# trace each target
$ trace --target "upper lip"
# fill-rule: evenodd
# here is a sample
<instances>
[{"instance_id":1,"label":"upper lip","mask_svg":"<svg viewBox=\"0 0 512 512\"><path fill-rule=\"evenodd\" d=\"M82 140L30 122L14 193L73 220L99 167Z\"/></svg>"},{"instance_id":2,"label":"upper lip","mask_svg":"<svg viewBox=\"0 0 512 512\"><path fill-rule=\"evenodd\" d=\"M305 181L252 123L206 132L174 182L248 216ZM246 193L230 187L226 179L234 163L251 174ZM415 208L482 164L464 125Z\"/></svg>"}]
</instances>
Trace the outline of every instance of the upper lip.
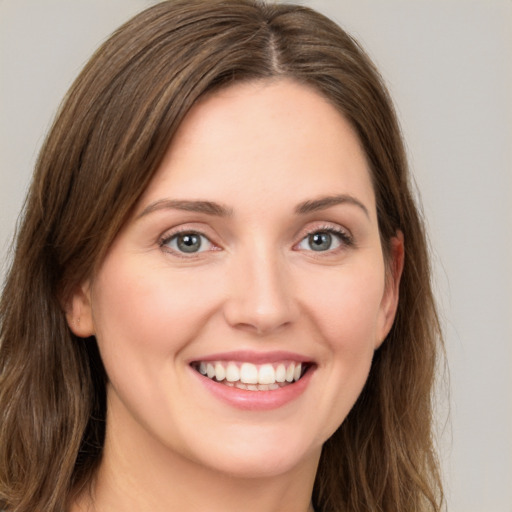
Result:
<instances>
[{"instance_id":1,"label":"upper lip","mask_svg":"<svg viewBox=\"0 0 512 512\"><path fill-rule=\"evenodd\" d=\"M203 361L203 362L214 361L225 361L248 362L255 364L275 363L285 361L290 361L306 363L312 363L313 359L305 355L287 351L275 351L261 352L240 350L238 351L234 351L210 354L191 359L189 362L191 363Z\"/></svg>"}]
</instances>

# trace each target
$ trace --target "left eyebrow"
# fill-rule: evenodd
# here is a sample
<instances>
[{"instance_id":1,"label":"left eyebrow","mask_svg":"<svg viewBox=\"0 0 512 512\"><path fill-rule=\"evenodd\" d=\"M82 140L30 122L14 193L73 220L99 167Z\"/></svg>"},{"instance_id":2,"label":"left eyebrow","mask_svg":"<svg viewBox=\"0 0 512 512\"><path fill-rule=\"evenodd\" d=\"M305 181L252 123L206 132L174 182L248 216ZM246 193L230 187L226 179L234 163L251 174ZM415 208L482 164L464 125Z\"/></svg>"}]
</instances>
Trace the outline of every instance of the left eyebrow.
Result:
<instances>
[{"instance_id":1,"label":"left eyebrow","mask_svg":"<svg viewBox=\"0 0 512 512\"><path fill-rule=\"evenodd\" d=\"M136 218L140 218L152 212L164 209L171 209L201 213L215 216L226 217L232 215L231 209L226 206L213 202L200 200L196 201L188 200L182 200L162 199L147 206Z\"/></svg>"},{"instance_id":2,"label":"left eyebrow","mask_svg":"<svg viewBox=\"0 0 512 512\"><path fill-rule=\"evenodd\" d=\"M341 194L342 195L327 196L312 200L308 200L297 205L295 209L296 214L302 215L326 209L336 205L347 204L355 205L363 211L368 218L370 218L369 212L366 206L359 200L351 195Z\"/></svg>"}]
</instances>

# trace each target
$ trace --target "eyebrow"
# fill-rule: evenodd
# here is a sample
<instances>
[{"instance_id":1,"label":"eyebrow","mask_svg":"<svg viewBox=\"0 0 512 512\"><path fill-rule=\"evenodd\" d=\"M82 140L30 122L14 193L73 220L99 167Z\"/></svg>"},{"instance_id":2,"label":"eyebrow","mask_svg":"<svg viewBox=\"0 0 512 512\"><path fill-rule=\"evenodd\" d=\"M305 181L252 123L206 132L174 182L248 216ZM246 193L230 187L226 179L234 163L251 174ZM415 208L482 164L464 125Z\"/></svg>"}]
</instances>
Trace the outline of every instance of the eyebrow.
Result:
<instances>
[{"instance_id":1,"label":"eyebrow","mask_svg":"<svg viewBox=\"0 0 512 512\"><path fill-rule=\"evenodd\" d=\"M167 209L173 209L207 214L215 216L226 217L232 215L232 210L225 206L215 202L200 200L180 200L162 199L150 204L139 214L137 218L140 218L155 211Z\"/></svg>"},{"instance_id":2,"label":"eyebrow","mask_svg":"<svg viewBox=\"0 0 512 512\"><path fill-rule=\"evenodd\" d=\"M227 217L233 214L232 209L224 205L215 202L202 200L181 200L164 199L153 202L149 205L136 217L140 218L153 212L166 209L173 209L207 214L212 216ZM359 207L369 218L369 212L365 205L360 201L351 195L341 194L342 195L327 196L312 200L308 200L298 204L295 208L295 213L301 215L319 211L341 204L351 204Z\"/></svg>"},{"instance_id":3,"label":"eyebrow","mask_svg":"<svg viewBox=\"0 0 512 512\"><path fill-rule=\"evenodd\" d=\"M360 201L351 195L342 194L340 195L326 196L318 199L305 201L296 206L295 211L298 214L302 215L326 209L336 205L347 204L355 205L363 211L368 218L370 217L367 207Z\"/></svg>"}]
</instances>

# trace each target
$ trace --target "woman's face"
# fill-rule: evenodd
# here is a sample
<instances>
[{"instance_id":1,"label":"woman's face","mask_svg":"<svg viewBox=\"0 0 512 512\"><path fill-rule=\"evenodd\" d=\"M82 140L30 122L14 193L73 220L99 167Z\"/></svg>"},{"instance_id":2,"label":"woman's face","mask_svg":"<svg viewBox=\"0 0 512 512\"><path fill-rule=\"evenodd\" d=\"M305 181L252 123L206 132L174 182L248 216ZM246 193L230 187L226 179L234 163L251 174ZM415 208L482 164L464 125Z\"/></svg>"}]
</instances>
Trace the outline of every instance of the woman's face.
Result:
<instances>
[{"instance_id":1,"label":"woman's face","mask_svg":"<svg viewBox=\"0 0 512 512\"><path fill-rule=\"evenodd\" d=\"M164 160L131 217L117 237L96 276L75 295L71 315L81 320L72 327L78 335L95 334L109 379L107 438L137 449L147 457L152 453L235 475L271 477L317 461L322 445L344 420L365 385L373 355L390 328L396 308L398 276L387 280L377 224L375 199L365 156L351 127L323 97L303 85L283 80L238 84L203 99L187 116L168 150ZM395 240L392 253L395 260L401 260L402 242Z\"/></svg>"}]
</instances>

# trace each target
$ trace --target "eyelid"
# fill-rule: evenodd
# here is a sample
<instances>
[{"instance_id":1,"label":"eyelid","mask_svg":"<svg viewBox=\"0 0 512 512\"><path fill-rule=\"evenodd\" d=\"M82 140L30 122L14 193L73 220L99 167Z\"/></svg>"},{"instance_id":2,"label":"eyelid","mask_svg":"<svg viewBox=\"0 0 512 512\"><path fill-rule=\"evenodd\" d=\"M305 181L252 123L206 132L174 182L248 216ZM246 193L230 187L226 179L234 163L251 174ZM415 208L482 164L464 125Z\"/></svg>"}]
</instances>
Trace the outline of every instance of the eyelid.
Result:
<instances>
[{"instance_id":1,"label":"eyelid","mask_svg":"<svg viewBox=\"0 0 512 512\"><path fill-rule=\"evenodd\" d=\"M214 251L222 249L218 245L213 242L210 237L200 230L185 226L181 226L167 231L159 237L158 242L159 247L166 252L171 253L179 257L188 258L192 258L197 257L202 254L209 251ZM168 245L171 241L180 235L184 235L185 234L195 235L207 240L209 247L206 249L196 252L186 253L173 248Z\"/></svg>"},{"instance_id":2,"label":"eyelid","mask_svg":"<svg viewBox=\"0 0 512 512\"><path fill-rule=\"evenodd\" d=\"M334 252L355 246L355 241L351 232L347 229L337 224L327 223L322 223L307 228L301 233L299 241L293 246L299 251L298 246L309 236L316 233L325 232L336 236L340 242L340 246L336 248L323 251L318 251L319 256L323 252L332 254ZM312 249L311 252L315 252Z\"/></svg>"},{"instance_id":3,"label":"eyelid","mask_svg":"<svg viewBox=\"0 0 512 512\"><path fill-rule=\"evenodd\" d=\"M222 250L222 247L217 243L213 241L211 236L205 234L205 229L186 225L182 225L168 230L158 238L158 246L163 250L177 256L190 259L201 255L206 252ZM340 244L338 247L324 251L317 251L318 256L323 252L331 254L337 251L346 249L355 246L355 240L350 230L336 223L326 222L320 223L314 223L301 231L299 240L293 246L293 250L305 250L298 247L307 237L313 234L321 232L326 232L332 234L338 239ZM208 241L209 248L196 252L186 253L172 248L168 245L172 240L181 234L191 234L199 236ZM306 252L314 252L312 249Z\"/></svg>"}]
</instances>

